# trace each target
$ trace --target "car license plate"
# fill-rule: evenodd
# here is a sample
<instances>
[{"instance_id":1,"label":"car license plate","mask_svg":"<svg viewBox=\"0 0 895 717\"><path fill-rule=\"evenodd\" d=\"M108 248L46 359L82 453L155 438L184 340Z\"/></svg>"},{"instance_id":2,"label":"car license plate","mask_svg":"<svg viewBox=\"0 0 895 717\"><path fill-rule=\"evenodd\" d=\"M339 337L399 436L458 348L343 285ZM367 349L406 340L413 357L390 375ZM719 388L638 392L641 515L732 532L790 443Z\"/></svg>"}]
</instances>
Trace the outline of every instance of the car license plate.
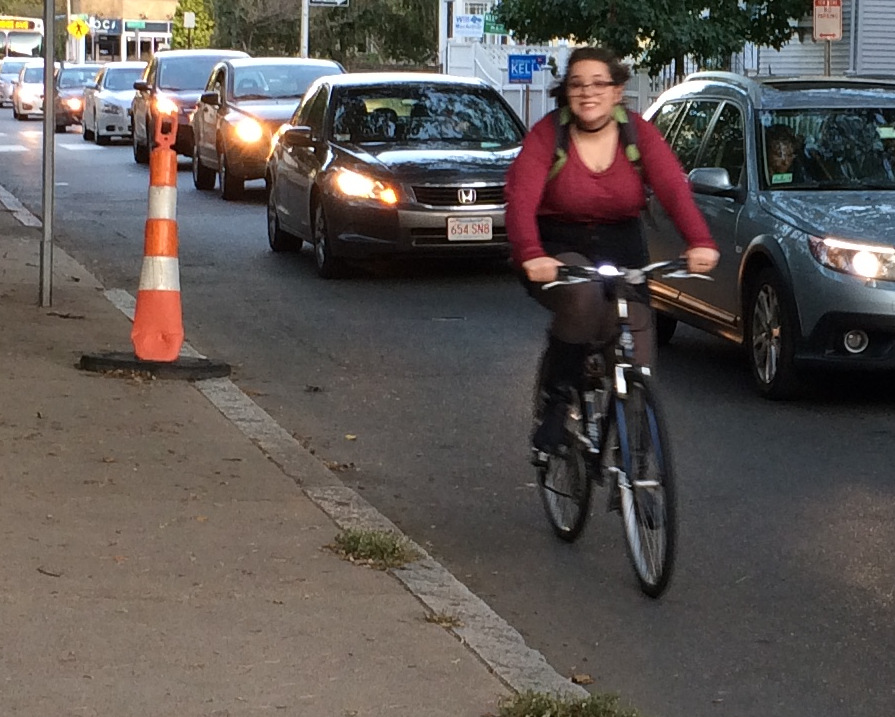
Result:
<instances>
[{"instance_id":1,"label":"car license plate","mask_svg":"<svg viewBox=\"0 0 895 717\"><path fill-rule=\"evenodd\" d=\"M449 217L447 220L447 236L449 241L489 241L493 238L492 217Z\"/></svg>"}]
</instances>

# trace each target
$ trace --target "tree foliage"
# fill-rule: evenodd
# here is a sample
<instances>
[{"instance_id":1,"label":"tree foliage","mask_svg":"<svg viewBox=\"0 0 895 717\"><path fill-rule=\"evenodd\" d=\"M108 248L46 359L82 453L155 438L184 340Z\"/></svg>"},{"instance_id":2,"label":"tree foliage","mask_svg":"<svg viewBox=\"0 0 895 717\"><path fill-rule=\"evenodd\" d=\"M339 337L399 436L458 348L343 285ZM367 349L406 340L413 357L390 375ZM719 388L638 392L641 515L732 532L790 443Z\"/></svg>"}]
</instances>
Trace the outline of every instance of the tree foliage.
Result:
<instances>
[{"instance_id":1,"label":"tree foliage","mask_svg":"<svg viewBox=\"0 0 895 717\"><path fill-rule=\"evenodd\" d=\"M172 26L172 48L176 49L189 48L205 48L211 46L215 24L212 15L212 11L206 0L179 0L178 5L175 11ZM185 12L195 12L195 27L190 30L183 27Z\"/></svg>"},{"instance_id":2,"label":"tree foliage","mask_svg":"<svg viewBox=\"0 0 895 717\"><path fill-rule=\"evenodd\" d=\"M535 43L558 38L569 38L577 42L603 45L612 49L621 56L632 58L636 65L655 73L673 62L679 75L685 55L692 57L701 65L724 65L730 55L742 49L747 42L779 48L793 36L792 22L811 12L812 0L638 0L501 0L494 12L518 40Z\"/></svg>"}]
</instances>

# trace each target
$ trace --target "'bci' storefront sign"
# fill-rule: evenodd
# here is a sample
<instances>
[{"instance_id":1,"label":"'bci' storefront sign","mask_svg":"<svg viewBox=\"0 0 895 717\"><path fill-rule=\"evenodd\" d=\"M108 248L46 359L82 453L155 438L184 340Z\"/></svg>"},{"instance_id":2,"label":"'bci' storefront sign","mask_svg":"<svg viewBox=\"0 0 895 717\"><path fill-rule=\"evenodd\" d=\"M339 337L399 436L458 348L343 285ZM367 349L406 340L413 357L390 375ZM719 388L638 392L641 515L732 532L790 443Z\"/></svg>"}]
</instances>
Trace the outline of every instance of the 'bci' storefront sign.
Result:
<instances>
[{"instance_id":1,"label":"'bci' storefront sign","mask_svg":"<svg viewBox=\"0 0 895 717\"><path fill-rule=\"evenodd\" d=\"M116 36L122 34L121 19L111 19L105 18L89 17L87 21L92 34L101 35L107 35Z\"/></svg>"}]
</instances>

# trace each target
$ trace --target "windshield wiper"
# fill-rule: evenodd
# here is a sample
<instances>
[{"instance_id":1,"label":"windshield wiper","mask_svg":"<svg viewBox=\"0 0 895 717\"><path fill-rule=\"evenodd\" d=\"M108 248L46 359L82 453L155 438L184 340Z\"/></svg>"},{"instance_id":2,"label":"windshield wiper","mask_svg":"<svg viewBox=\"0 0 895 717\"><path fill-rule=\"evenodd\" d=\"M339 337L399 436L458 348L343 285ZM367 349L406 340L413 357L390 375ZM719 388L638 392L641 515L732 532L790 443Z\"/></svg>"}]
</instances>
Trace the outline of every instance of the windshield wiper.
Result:
<instances>
[{"instance_id":1,"label":"windshield wiper","mask_svg":"<svg viewBox=\"0 0 895 717\"><path fill-rule=\"evenodd\" d=\"M265 94L241 94L234 97L235 100L251 100L268 99L272 99L271 95Z\"/></svg>"}]
</instances>

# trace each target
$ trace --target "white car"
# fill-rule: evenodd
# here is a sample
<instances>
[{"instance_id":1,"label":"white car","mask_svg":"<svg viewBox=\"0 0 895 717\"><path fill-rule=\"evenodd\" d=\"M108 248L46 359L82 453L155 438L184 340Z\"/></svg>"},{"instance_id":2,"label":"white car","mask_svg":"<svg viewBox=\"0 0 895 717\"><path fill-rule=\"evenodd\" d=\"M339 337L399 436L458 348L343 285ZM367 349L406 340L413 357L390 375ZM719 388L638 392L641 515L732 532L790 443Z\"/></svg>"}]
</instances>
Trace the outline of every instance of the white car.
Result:
<instances>
[{"instance_id":1,"label":"white car","mask_svg":"<svg viewBox=\"0 0 895 717\"><path fill-rule=\"evenodd\" d=\"M21 68L31 60L12 57L6 57L0 64L0 107L13 104L13 91L19 75Z\"/></svg>"},{"instance_id":2,"label":"white car","mask_svg":"<svg viewBox=\"0 0 895 717\"><path fill-rule=\"evenodd\" d=\"M108 144L112 138L129 138L132 133L129 110L135 93L134 82L140 79L146 63L139 61L119 61L106 63L95 79L95 83L86 87L84 91L83 136L85 141L95 140L98 145Z\"/></svg>"},{"instance_id":3,"label":"white car","mask_svg":"<svg viewBox=\"0 0 895 717\"><path fill-rule=\"evenodd\" d=\"M20 71L13 95L13 117L18 120L25 120L32 116L43 116L44 112L44 59L30 61L24 65ZM58 69L58 63L54 66Z\"/></svg>"}]
</instances>

